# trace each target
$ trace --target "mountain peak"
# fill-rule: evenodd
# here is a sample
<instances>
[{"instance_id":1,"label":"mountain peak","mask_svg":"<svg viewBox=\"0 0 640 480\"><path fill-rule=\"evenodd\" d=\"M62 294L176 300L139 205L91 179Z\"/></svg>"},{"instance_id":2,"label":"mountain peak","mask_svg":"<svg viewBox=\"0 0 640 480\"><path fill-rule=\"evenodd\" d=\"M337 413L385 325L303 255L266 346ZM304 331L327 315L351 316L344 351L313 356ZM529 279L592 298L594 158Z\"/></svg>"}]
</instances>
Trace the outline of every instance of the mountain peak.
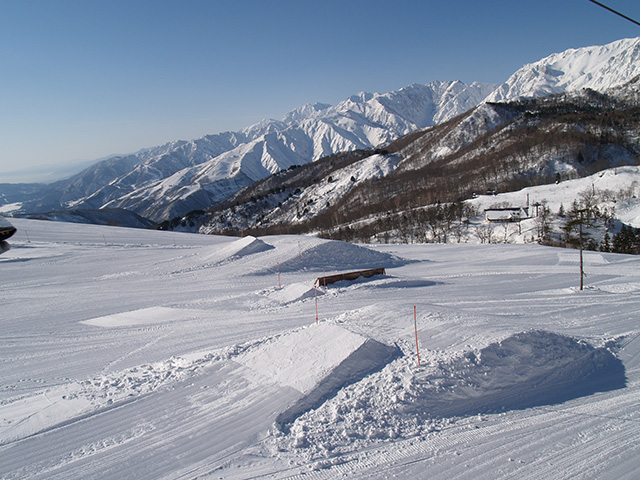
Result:
<instances>
[{"instance_id":1,"label":"mountain peak","mask_svg":"<svg viewBox=\"0 0 640 480\"><path fill-rule=\"evenodd\" d=\"M358 93L358 94L348 97L347 101L355 103L363 103L367 102L371 100L378 95L377 93L363 92Z\"/></svg>"},{"instance_id":2,"label":"mountain peak","mask_svg":"<svg viewBox=\"0 0 640 480\"><path fill-rule=\"evenodd\" d=\"M312 104L307 104L301 107L295 109L291 111L284 116L282 120L284 123L289 124L300 121L307 118L311 118L316 116L320 113L332 107L333 106L329 104L319 103Z\"/></svg>"},{"instance_id":3,"label":"mountain peak","mask_svg":"<svg viewBox=\"0 0 640 480\"><path fill-rule=\"evenodd\" d=\"M526 64L512 75L507 81L487 97L486 101L496 102L513 100L517 98L530 98L589 88L600 91L621 85L640 74L640 37L620 40L601 46L593 46L567 50L559 53L555 53L534 63Z\"/></svg>"}]
</instances>

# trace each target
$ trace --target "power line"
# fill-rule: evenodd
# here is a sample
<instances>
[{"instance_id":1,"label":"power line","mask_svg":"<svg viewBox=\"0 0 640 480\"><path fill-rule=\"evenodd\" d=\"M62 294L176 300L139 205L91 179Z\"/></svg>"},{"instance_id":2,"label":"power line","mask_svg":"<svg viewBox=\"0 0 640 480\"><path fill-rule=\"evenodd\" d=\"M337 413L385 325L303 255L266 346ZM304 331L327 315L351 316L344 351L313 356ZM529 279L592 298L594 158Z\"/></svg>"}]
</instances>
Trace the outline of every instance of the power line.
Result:
<instances>
[{"instance_id":1,"label":"power line","mask_svg":"<svg viewBox=\"0 0 640 480\"><path fill-rule=\"evenodd\" d=\"M595 0L589 0L590 2L595 4L619 16L639 26L640 26L640 22L637 21L613 9Z\"/></svg>"}]
</instances>

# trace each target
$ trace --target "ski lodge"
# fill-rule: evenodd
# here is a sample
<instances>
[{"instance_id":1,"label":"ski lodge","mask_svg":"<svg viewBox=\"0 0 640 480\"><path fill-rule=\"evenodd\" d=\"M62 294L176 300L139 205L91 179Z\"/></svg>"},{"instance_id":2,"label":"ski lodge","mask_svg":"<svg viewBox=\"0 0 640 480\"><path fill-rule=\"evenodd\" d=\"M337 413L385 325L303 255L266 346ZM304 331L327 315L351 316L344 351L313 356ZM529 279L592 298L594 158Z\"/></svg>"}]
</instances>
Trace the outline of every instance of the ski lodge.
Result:
<instances>
[{"instance_id":1,"label":"ski lodge","mask_svg":"<svg viewBox=\"0 0 640 480\"><path fill-rule=\"evenodd\" d=\"M516 222L524 219L529 218L529 207L507 207L505 208L493 208L484 210L485 218L488 222L497 222L501 223L512 222Z\"/></svg>"}]
</instances>

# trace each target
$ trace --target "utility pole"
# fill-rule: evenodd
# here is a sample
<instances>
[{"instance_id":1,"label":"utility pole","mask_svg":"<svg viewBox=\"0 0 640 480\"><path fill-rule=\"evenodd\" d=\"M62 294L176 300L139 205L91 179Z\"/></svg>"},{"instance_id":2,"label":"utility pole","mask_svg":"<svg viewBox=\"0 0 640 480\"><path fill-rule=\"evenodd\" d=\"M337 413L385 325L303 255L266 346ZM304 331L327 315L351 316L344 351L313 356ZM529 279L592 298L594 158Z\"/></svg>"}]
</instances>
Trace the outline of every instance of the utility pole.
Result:
<instances>
[{"instance_id":1,"label":"utility pole","mask_svg":"<svg viewBox=\"0 0 640 480\"><path fill-rule=\"evenodd\" d=\"M583 214L584 210L580 210L579 234L579 251L580 273L580 290L583 290L584 271L583 264L583 232L582 234Z\"/></svg>"}]
</instances>

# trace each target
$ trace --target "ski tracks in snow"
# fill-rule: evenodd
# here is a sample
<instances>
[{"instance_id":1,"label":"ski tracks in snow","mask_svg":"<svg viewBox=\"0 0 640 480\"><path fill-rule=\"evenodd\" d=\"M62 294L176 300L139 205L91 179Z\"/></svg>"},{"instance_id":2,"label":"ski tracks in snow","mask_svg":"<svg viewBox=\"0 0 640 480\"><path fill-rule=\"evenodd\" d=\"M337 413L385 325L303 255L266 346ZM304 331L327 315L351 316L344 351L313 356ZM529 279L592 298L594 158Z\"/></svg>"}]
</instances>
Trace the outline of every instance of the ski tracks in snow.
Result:
<instances>
[{"instance_id":1,"label":"ski tracks in snow","mask_svg":"<svg viewBox=\"0 0 640 480\"><path fill-rule=\"evenodd\" d=\"M3 478L143 478L176 478L188 472L191 477L201 464L207 472L215 469L216 463L224 461L255 441L258 434L268 429L281 405L294 401L300 395L294 389L253 381L247 369L232 361L226 361L209 369L207 373L170 385L161 392L140 396L129 402L5 446L1 448Z\"/></svg>"}]
</instances>

